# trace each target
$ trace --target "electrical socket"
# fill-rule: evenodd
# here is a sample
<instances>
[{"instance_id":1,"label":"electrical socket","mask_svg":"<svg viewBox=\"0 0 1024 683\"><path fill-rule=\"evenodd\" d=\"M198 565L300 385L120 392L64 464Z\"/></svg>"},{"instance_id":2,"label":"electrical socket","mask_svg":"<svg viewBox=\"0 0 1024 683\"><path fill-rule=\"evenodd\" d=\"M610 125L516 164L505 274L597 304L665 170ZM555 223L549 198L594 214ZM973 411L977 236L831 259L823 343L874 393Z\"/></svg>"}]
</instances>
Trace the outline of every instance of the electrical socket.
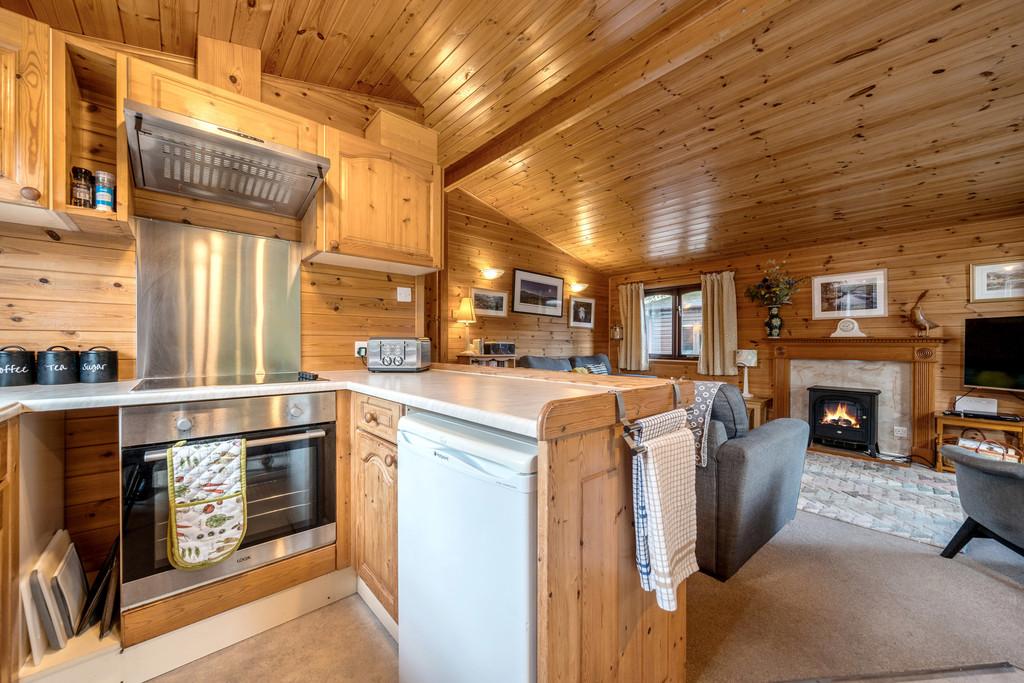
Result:
<instances>
[{"instance_id":1,"label":"electrical socket","mask_svg":"<svg viewBox=\"0 0 1024 683\"><path fill-rule=\"evenodd\" d=\"M367 355L367 351L368 341L356 341L354 344L354 353L356 357L364 357Z\"/></svg>"},{"instance_id":2,"label":"electrical socket","mask_svg":"<svg viewBox=\"0 0 1024 683\"><path fill-rule=\"evenodd\" d=\"M895 438L907 438L909 435L908 427L899 425L894 425L893 430Z\"/></svg>"}]
</instances>

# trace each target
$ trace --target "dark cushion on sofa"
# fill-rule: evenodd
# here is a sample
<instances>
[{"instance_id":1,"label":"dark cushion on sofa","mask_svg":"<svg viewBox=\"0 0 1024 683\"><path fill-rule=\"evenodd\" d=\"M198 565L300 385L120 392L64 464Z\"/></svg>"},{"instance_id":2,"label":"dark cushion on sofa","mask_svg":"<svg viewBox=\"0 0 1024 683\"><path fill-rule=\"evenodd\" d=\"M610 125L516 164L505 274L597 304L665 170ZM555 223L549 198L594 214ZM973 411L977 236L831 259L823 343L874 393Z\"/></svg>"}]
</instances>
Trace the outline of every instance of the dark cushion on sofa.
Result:
<instances>
[{"instance_id":1,"label":"dark cushion on sofa","mask_svg":"<svg viewBox=\"0 0 1024 683\"><path fill-rule=\"evenodd\" d=\"M559 358L530 355L520 357L517 363L517 367L570 372L573 366L567 358Z\"/></svg>"},{"instance_id":2,"label":"dark cushion on sofa","mask_svg":"<svg viewBox=\"0 0 1024 683\"><path fill-rule=\"evenodd\" d=\"M745 436L749 431L749 426L747 410L740 389L734 385L724 384L719 389L712 406L711 419L721 422L725 428L727 438L731 439Z\"/></svg>"},{"instance_id":3,"label":"dark cushion on sofa","mask_svg":"<svg viewBox=\"0 0 1024 683\"><path fill-rule=\"evenodd\" d=\"M587 367L593 365L603 365L610 375L612 371L611 364L609 358L606 354L602 353L588 356L573 356L569 358L572 368Z\"/></svg>"}]
</instances>

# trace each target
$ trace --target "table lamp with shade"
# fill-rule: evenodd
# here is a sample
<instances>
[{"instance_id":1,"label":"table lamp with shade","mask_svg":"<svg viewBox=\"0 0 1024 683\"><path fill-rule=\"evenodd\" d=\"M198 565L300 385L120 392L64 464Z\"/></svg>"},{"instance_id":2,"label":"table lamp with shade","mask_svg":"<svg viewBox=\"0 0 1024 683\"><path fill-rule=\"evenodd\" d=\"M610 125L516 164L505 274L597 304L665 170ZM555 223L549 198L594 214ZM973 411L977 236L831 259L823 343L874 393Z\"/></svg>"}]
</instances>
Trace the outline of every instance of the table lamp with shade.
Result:
<instances>
[{"instance_id":1,"label":"table lamp with shade","mask_svg":"<svg viewBox=\"0 0 1024 683\"><path fill-rule=\"evenodd\" d=\"M462 353L472 355L476 355L476 351L473 347L472 340L468 331L468 327L476 322L476 318L472 298L468 297L461 298L459 307L456 313L456 322L464 324L465 326L467 338L467 347Z\"/></svg>"},{"instance_id":2,"label":"table lamp with shade","mask_svg":"<svg viewBox=\"0 0 1024 683\"><path fill-rule=\"evenodd\" d=\"M757 350L736 350L736 365L743 368L743 387L742 396L745 398L751 398L754 396L749 392L748 385L748 367L757 367Z\"/></svg>"}]
</instances>

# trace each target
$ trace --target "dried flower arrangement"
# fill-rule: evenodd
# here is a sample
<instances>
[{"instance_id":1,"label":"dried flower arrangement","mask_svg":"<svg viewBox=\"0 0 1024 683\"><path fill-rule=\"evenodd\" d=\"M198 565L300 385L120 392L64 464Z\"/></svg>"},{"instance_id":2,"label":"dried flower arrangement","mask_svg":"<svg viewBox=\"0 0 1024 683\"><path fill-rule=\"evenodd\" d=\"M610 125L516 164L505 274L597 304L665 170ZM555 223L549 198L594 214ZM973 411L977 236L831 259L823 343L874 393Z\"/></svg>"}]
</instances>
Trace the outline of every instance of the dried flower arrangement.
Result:
<instances>
[{"instance_id":1,"label":"dried flower arrangement","mask_svg":"<svg viewBox=\"0 0 1024 683\"><path fill-rule=\"evenodd\" d=\"M801 283L808 278L793 278L784 268L785 262L779 263L772 259L767 262L761 281L746 288L746 295L750 300L765 306L778 306L791 303L793 295L799 290Z\"/></svg>"}]
</instances>

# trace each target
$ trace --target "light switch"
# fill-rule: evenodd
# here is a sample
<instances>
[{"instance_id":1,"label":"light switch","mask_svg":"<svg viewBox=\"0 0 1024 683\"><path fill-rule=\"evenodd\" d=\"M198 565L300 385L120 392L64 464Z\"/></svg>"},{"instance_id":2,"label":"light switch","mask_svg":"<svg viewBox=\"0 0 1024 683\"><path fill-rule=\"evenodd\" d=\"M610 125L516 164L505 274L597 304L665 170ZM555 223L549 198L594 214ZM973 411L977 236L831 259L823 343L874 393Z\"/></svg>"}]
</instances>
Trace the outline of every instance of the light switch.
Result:
<instances>
[{"instance_id":1,"label":"light switch","mask_svg":"<svg viewBox=\"0 0 1024 683\"><path fill-rule=\"evenodd\" d=\"M397 302L412 302L412 288L408 287L397 287Z\"/></svg>"}]
</instances>

